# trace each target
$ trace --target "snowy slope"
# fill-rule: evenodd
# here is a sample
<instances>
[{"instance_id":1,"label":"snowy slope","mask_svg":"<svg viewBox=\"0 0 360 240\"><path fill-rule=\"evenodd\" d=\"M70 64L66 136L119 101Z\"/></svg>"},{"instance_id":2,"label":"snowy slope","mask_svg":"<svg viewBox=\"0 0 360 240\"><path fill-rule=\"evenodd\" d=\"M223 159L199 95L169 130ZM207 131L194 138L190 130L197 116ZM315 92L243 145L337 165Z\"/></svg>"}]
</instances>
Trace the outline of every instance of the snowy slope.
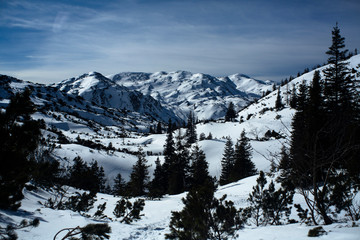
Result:
<instances>
[{"instance_id":1,"label":"snowy slope","mask_svg":"<svg viewBox=\"0 0 360 240\"><path fill-rule=\"evenodd\" d=\"M7 219L7 222L18 223L24 218L28 220L36 218L40 218L40 225L36 228L27 228L16 231L20 239L32 240L30 239L43 240L52 239L57 232L64 228L73 228L77 226L81 227L91 223L101 223L106 222L113 228L109 239L135 239L158 240L165 239L165 234L169 232L169 224L171 216L171 211L178 211L182 209L183 205L180 199L186 196L186 193L170 196L166 196L160 200L146 200L142 219L130 225L116 221L102 220L101 221L82 217L77 213L66 210L57 211L47 208L42 205L52 194L43 190L31 191L24 190L25 198L22 202L22 206L17 213L9 211L0 211L2 219ZM238 231L236 239L246 239L250 240L269 239L275 239L282 240L291 239L296 240L313 239L307 237L308 231L314 227L297 223L288 225L259 227L247 226L243 229ZM246 207L246 200L252 188L256 183L256 177L250 177L234 183L223 186L216 191L216 197L220 197L227 193L227 199L234 201L236 208ZM357 240L360 234L360 227L351 227L352 223L338 223L322 227L327 231L327 235L321 237L322 240ZM89 211L89 215L93 215L98 205L106 202L105 214L112 219L116 219L112 212L119 198L103 194L98 194L96 202L93 209ZM301 196L295 195L294 202L304 204ZM295 212L291 217L297 218Z\"/></svg>"}]
</instances>

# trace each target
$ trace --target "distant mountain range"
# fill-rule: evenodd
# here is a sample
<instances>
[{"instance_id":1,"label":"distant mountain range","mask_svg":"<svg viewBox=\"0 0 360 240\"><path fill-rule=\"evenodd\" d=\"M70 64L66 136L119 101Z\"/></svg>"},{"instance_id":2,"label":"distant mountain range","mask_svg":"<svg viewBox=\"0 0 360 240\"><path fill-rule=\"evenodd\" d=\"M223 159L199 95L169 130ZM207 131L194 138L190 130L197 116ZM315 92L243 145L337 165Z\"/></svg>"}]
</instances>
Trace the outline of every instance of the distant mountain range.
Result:
<instances>
[{"instance_id":1,"label":"distant mountain range","mask_svg":"<svg viewBox=\"0 0 360 240\"><path fill-rule=\"evenodd\" d=\"M272 89L274 82L257 80L242 74L236 74L226 77L222 77L218 78L207 74L198 73L194 74L186 71L175 71L177 72L136 73L130 72L126 72L108 76L108 78L121 85L133 90L137 90L146 95L150 95L164 106L170 109L180 118L185 119L189 111L194 111L197 118L201 120L208 119L218 119L224 117L227 108L230 102L234 103L238 110L249 104L253 100L261 97L262 93Z\"/></svg>"},{"instance_id":2,"label":"distant mountain range","mask_svg":"<svg viewBox=\"0 0 360 240\"><path fill-rule=\"evenodd\" d=\"M1 74L0 93L0 99L3 99L2 106L6 105L5 99L9 99L15 92L20 91L26 87L30 87L33 91L32 98L39 108L45 115L50 111L57 111L64 112L68 115L73 115L90 120L102 125L113 125L122 126L127 129L146 128L153 123L159 121L166 124L170 118L174 122L184 122L189 112L194 111L197 118L201 120L210 119L218 119L223 117L230 102L233 102L238 110L243 108L256 98L260 98L263 92L271 90L274 83L270 81L262 81L240 74L236 74L226 77L217 78L210 75L199 73L195 74L184 71L170 72L145 73L139 72L126 72L113 75L107 77L97 72L92 72L68 79L56 84L46 85L27 82L7 76Z\"/></svg>"}]
</instances>

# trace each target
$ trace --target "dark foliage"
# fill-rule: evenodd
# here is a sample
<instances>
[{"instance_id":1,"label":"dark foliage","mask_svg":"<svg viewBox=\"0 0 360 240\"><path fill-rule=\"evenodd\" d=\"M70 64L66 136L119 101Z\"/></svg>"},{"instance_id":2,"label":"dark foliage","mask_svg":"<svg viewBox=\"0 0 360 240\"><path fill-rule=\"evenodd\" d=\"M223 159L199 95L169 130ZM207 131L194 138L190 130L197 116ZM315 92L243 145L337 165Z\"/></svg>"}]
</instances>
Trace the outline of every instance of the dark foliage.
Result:
<instances>
[{"instance_id":1,"label":"dark foliage","mask_svg":"<svg viewBox=\"0 0 360 240\"><path fill-rule=\"evenodd\" d=\"M63 203L63 209L67 209L80 213L84 215L93 207L95 200L95 195L88 193L85 192L81 194L81 193L76 192L75 195L69 197L68 200Z\"/></svg>"},{"instance_id":2,"label":"dark foliage","mask_svg":"<svg viewBox=\"0 0 360 240\"><path fill-rule=\"evenodd\" d=\"M230 102L225 115L225 119L226 123L228 121L234 121L236 117L236 112L234 106L235 105L231 102Z\"/></svg>"},{"instance_id":3,"label":"dark foliage","mask_svg":"<svg viewBox=\"0 0 360 240\"><path fill-rule=\"evenodd\" d=\"M98 166L97 162L93 161L91 164L87 164L78 156L73 159L74 163L69 170L69 176L68 185L81 189L91 191L92 193L103 192L105 188L105 176L103 168Z\"/></svg>"},{"instance_id":4,"label":"dark foliage","mask_svg":"<svg viewBox=\"0 0 360 240\"><path fill-rule=\"evenodd\" d=\"M150 182L149 187L149 197L152 198L159 198L163 196L166 192L166 186L167 186L164 169L160 162L159 158L157 158L157 159L155 162L156 167L155 167L153 180Z\"/></svg>"},{"instance_id":5,"label":"dark foliage","mask_svg":"<svg viewBox=\"0 0 360 240\"><path fill-rule=\"evenodd\" d=\"M233 143L230 137L228 137L226 142L225 145L223 156L221 163L222 168L220 177L219 182L220 185L224 185L230 183L230 175L233 169L234 163L234 150Z\"/></svg>"},{"instance_id":6,"label":"dark foliage","mask_svg":"<svg viewBox=\"0 0 360 240\"><path fill-rule=\"evenodd\" d=\"M186 137L187 145L190 145L196 142L197 141L196 124L195 117L193 112L190 112L188 116L188 119L186 129Z\"/></svg>"},{"instance_id":7,"label":"dark foliage","mask_svg":"<svg viewBox=\"0 0 360 240\"><path fill-rule=\"evenodd\" d=\"M104 223L105 224L89 224L83 227L67 228L61 230L57 233L56 234L53 239L55 240L61 238L57 238L57 236L61 233L66 231L65 237L64 235L61 239L61 240L67 240L65 239L74 240L99 240L108 239L110 238L109 233L111 233L111 228L108 224Z\"/></svg>"},{"instance_id":8,"label":"dark foliage","mask_svg":"<svg viewBox=\"0 0 360 240\"><path fill-rule=\"evenodd\" d=\"M191 239L216 239L220 240L227 239L235 235L235 231L243 227L243 223L240 218L238 212L231 201L226 201L226 196L224 196L220 199L216 199L214 196L215 187L213 182L208 181L202 185L190 190L186 197L182 200L185 206L181 212L172 212L172 215L170 225L170 233L166 235L166 239L182 239L186 240Z\"/></svg>"},{"instance_id":9,"label":"dark foliage","mask_svg":"<svg viewBox=\"0 0 360 240\"><path fill-rule=\"evenodd\" d=\"M360 112L354 99L359 95L358 89L354 89L354 83L346 61L346 52L343 38L337 24L332 33L332 44L327 52L329 56L328 62L329 66L323 72L325 79L321 79L320 73L316 71L313 78L312 84L308 87L304 84L300 85L296 106L297 111L293 119L292 125L293 129L290 150L290 163L286 171L287 179L304 197L308 207L310 216L314 224L317 224L317 215L321 216L325 224L331 224L336 220L331 216L330 209L334 205L338 211L345 210L349 216L355 217L357 208L353 206L353 190L358 189L352 187L359 183L360 167L358 159L360 146L359 133L360 125L357 117Z\"/></svg>"},{"instance_id":10,"label":"dark foliage","mask_svg":"<svg viewBox=\"0 0 360 240\"><path fill-rule=\"evenodd\" d=\"M275 103L275 109L278 111L282 109L283 109L284 105L282 102L281 95L280 87L278 88L277 97Z\"/></svg>"},{"instance_id":11,"label":"dark foliage","mask_svg":"<svg viewBox=\"0 0 360 240\"><path fill-rule=\"evenodd\" d=\"M128 224L132 223L134 221L140 220L142 215L141 212L145 206L145 202L144 199L138 199L132 203L130 202L128 198L122 198L122 199L118 201L113 212L113 213L117 218L121 218L120 222L122 222Z\"/></svg>"},{"instance_id":12,"label":"dark foliage","mask_svg":"<svg viewBox=\"0 0 360 240\"><path fill-rule=\"evenodd\" d=\"M5 113L0 112L0 153L1 157L0 166L0 209L11 209L16 210L20 205L20 201L23 197L22 190L26 182L31 179L33 170L35 166L35 159L33 154L37 148L41 137L40 126L40 122L32 120L30 116L35 110L35 106L30 99L30 90L26 89L23 93L18 93L12 97Z\"/></svg>"},{"instance_id":13,"label":"dark foliage","mask_svg":"<svg viewBox=\"0 0 360 240\"><path fill-rule=\"evenodd\" d=\"M148 181L149 179L149 175L147 161L145 157L145 153L143 152L142 148L139 148L139 151L137 155L138 160L137 161L133 166L131 176L130 174L130 179L128 183L128 194L131 196L142 196L146 194Z\"/></svg>"},{"instance_id":14,"label":"dark foliage","mask_svg":"<svg viewBox=\"0 0 360 240\"><path fill-rule=\"evenodd\" d=\"M240 138L235 146L234 157L234 164L231 172L230 173L230 182L238 181L238 180L251 176L255 175L257 172L256 168L254 164L251 160L251 153L252 149L249 140L246 136L245 131L242 131Z\"/></svg>"},{"instance_id":15,"label":"dark foliage","mask_svg":"<svg viewBox=\"0 0 360 240\"><path fill-rule=\"evenodd\" d=\"M283 217L289 218L291 207L288 205L292 204L293 199L294 191L288 189L282 188L275 190L275 186L273 182L269 184L268 188L265 188L267 181L264 172L261 171L257 180L257 185L253 187L253 190L248 199L250 205L246 210L249 214L250 219L254 222L256 226L265 225L279 225L283 223Z\"/></svg>"},{"instance_id":16,"label":"dark foliage","mask_svg":"<svg viewBox=\"0 0 360 240\"><path fill-rule=\"evenodd\" d=\"M39 226L40 222L40 221L37 217L29 222L26 220L25 219L20 222L20 224L10 225L3 227L0 226L0 235L1 239L6 240L14 240L18 239L17 235L15 232L15 230L21 229L29 227L35 227Z\"/></svg>"},{"instance_id":17,"label":"dark foliage","mask_svg":"<svg viewBox=\"0 0 360 240\"><path fill-rule=\"evenodd\" d=\"M126 195L126 183L124 179L122 177L120 173L119 173L114 180L114 184L112 192L115 196L122 196Z\"/></svg>"}]
</instances>

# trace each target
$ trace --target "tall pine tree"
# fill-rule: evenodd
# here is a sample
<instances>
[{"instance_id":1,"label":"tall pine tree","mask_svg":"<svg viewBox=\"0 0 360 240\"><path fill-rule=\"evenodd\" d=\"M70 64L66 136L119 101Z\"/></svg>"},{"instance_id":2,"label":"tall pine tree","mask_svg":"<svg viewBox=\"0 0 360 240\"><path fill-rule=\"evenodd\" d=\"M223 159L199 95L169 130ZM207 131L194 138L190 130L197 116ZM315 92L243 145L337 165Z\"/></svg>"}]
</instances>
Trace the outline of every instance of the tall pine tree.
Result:
<instances>
[{"instance_id":1,"label":"tall pine tree","mask_svg":"<svg viewBox=\"0 0 360 240\"><path fill-rule=\"evenodd\" d=\"M236 117L236 113L233 102L230 102L225 115L225 121L234 121L234 120Z\"/></svg>"},{"instance_id":2,"label":"tall pine tree","mask_svg":"<svg viewBox=\"0 0 360 240\"><path fill-rule=\"evenodd\" d=\"M40 123L31 119L31 114L35 112L35 107L30 98L31 91L27 89L23 92L15 94L11 99L9 104L6 109L5 113L0 110L0 154L1 158L0 165L0 209L11 209L16 210L20 205L20 201L23 197L22 190L26 182L30 180L35 166L35 159L33 154L38 146L41 136Z\"/></svg>"},{"instance_id":3,"label":"tall pine tree","mask_svg":"<svg viewBox=\"0 0 360 240\"><path fill-rule=\"evenodd\" d=\"M256 168L254 164L251 159L251 153L252 149L249 140L246 136L244 129L241 134L240 138L235 146L234 157L234 164L232 170L230 174L230 181L233 182L256 174L257 172Z\"/></svg>"},{"instance_id":4,"label":"tall pine tree","mask_svg":"<svg viewBox=\"0 0 360 240\"><path fill-rule=\"evenodd\" d=\"M152 198L159 198L163 196L166 193L167 189L166 190L167 185L166 181L165 174L163 167L160 162L160 160L158 157L155 162L155 166L154 175L152 180L149 185L149 196Z\"/></svg>"},{"instance_id":5,"label":"tall pine tree","mask_svg":"<svg viewBox=\"0 0 360 240\"><path fill-rule=\"evenodd\" d=\"M233 143L230 137L227 137L227 142L226 140L223 156L221 163L222 168L220 177L219 181L220 185L224 185L230 183L230 175L232 171L234 164L234 150Z\"/></svg>"},{"instance_id":6,"label":"tall pine tree","mask_svg":"<svg viewBox=\"0 0 360 240\"><path fill-rule=\"evenodd\" d=\"M187 145L190 145L196 142L197 141L196 124L194 113L191 111L188 116L187 126L186 133Z\"/></svg>"},{"instance_id":7,"label":"tall pine tree","mask_svg":"<svg viewBox=\"0 0 360 240\"><path fill-rule=\"evenodd\" d=\"M130 196L142 196L146 194L146 193L149 177L148 167L146 158L142 148L139 148L139 151L137 156L138 160L137 161L133 166L132 172L130 176L130 180L128 184L128 187Z\"/></svg>"}]
</instances>

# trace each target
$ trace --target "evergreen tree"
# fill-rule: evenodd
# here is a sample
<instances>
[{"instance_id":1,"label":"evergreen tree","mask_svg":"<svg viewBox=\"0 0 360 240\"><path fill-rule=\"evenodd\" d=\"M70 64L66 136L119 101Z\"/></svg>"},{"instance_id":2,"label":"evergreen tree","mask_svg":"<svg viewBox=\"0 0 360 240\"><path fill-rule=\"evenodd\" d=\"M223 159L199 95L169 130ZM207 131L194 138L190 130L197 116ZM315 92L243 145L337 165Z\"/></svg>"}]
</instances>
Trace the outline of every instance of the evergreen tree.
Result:
<instances>
[{"instance_id":1,"label":"evergreen tree","mask_svg":"<svg viewBox=\"0 0 360 240\"><path fill-rule=\"evenodd\" d=\"M104 170L102 166L99 167L97 161L92 161L90 165L90 170L92 177L92 182L94 183L94 187L93 191L97 192L101 192L104 193L105 189L105 184L106 180L105 179L105 175Z\"/></svg>"},{"instance_id":2,"label":"evergreen tree","mask_svg":"<svg viewBox=\"0 0 360 240\"><path fill-rule=\"evenodd\" d=\"M169 118L168 123L167 133L173 132L175 129L174 123L173 125L171 118L170 120Z\"/></svg>"},{"instance_id":3,"label":"evergreen tree","mask_svg":"<svg viewBox=\"0 0 360 240\"><path fill-rule=\"evenodd\" d=\"M267 182L264 172L260 171L259 177L257 179L257 185L254 186L252 192L249 196L248 200L250 205L245 211L249 213L251 218L256 226L265 225L278 225L282 224L282 220L284 216L288 218L291 212L291 207L289 207L293 200L294 191L290 189L282 188L276 190L272 180L266 189L265 187Z\"/></svg>"},{"instance_id":4,"label":"evergreen tree","mask_svg":"<svg viewBox=\"0 0 360 240\"><path fill-rule=\"evenodd\" d=\"M275 108L277 111L281 110L284 106L281 99L281 95L280 86L278 89L277 96L275 104Z\"/></svg>"},{"instance_id":5,"label":"evergreen tree","mask_svg":"<svg viewBox=\"0 0 360 240\"><path fill-rule=\"evenodd\" d=\"M160 162L160 160L158 157L155 162L155 167L153 180L150 182L149 187L149 196L152 198L159 198L163 196L166 192L167 191L166 187L167 185L165 177L165 175L163 167Z\"/></svg>"},{"instance_id":6,"label":"evergreen tree","mask_svg":"<svg viewBox=\"0 0 360 240\"><path fill-rule=\"evenodd\" d=\"M210 176L208 170L208 163L207 163L205 154L200 148L198 145L195 145L192 150L191 157L190 181L190 189L205 185L206 185L207 182L213 182L213 180Z\"/></svg>"},{"instance_id":7,"label":"evergreen tree","mask_svg":"<svg viewBox=\"0 0 360 240\"><path fill-rule=\"evenodd\" d=\"M288 151L284 145L281 149L280 156L280 161L278 167L279 172L280 170L280 175L277 180L279 181L277 182L281 182L284 187L289 189L293 189L294 187L291 180L291 162L290 155Z\"/></svg>"},{"instance_id":8,"label":"evergreen tree","mask_svg":"<svg viewBox=\"0 0 360 240\"><path fill-rule=\"evenodd\" d=\"M141 196L146 194L146 190L149 177L148 174L149 174L148 169L147 161L145 157L145 153L144 153L142 148L139 148L139 151L137 155L138 160L137 161L133 166L132 171L128 185L129 192L130 196Z\"/></svg>"},{"instance_id":9,"label":"evergreen tree","mask_svg":"<svg viewBox=\"0 0 360 240\"><path fill-rule=\"evenodd\" d=\"M104 192L105 188L105 176L103 168L98 166L98 163L95 161L91 162L90 165L86 164L79 156L73 159L74 162L72 166L70 167L69 172L70 173L68 183L69 185L79 189L88 190L93 193Z\"/></svg>"},{"instance_id":10,"label":"evergreen tree","mask_svg":"<svg viewBox=\"0 0 360 240\"><path fill-rule=\"evenodd\" d=\"M113 193L116 196L122 196L126 195L126 183L124 179L122 177L120 173L119 173L114 180Z\"/></svg>"},{"instance_id":11,"label":"evergreen tree","mask_svg":"<svg viewBox=\"0 0 360 240\"><path fill-rule=\"evenodd\" d=\"M162 127L161 122L158 122L156 129L156 133L158 134L162 134Z\"/></svg>"},{"instance_id":12,"label":"evergreen tree","mask_svg":"<svg viewBox=\"0 0 360 240\"><path fill-rule=\"evenodd\" d=\"M140 219L144 215L140 213L143 209L145 205L145 203L144 199L138 199L133 202L134 203L130 202L128 198L122 198L117 202L115 207L113 213L116 218L121 218L120 222L123 223L129 224Z\"/></svg>"},{"instance_id":13,"label":"evergreen tree","mask_svg":"<svg viewBox=\"0 0 360 240\"><path fill-rule=\"evenodd\" d=\"M232 171L234 164L234 150L232 141L230 137L228 137L226 142L225 145L223 156L221 163L222 169L220 179L219 181L220 185L224 185L230 183L230 175Z\"/></svg>"},{"instance_id":14,"label":"evergreen tree","mask_svg":"<svg viewBox=\"0 0 360 240\"><path fill-rule=\"evenodd\" d=\"M234 108L234 104L231 102L230 102L225 115L225 119L226 123L228 121L234 121L234 120L236 117L236 113Z\"/></svg>"},{"instance_id":15,"label":"evergreen tree","mask_svg":"<svg viewBox=\"0 0 360 240\"><path fill-rule=\"evenodd\" d=\"M352 96L351 91L353 83L352 76L348 67L348 62L346 62L346 55L348 50L344 49L345 47L345 38L340 35L340 30L337 23L332 32L332 44L326 54L329 55L328 62L330 66L323 71L325 78L325 90L326 103L328 110L330 110L335 114L343 114L351 112L351 104Z\"/></svg>"},{"instance_id":16,"label":"evergreen tree","mask_svg":"<svg viewBox=\"0 0 360 240\"><path fill-rule=\"evenodd\" d=\"M236 209L232 201L225 201L226 195L224 195L221 199L217 199L213 196L216 188L213 180L208 174L207 164L205 160L205 156L198 146L195 146L192 154L193 158L192 176L194 177L194 184L185 198L181 199L185 205L182 211L172 213L170 225L170 233L166 235L166 239L181 239L185 240L190 239L216 239L220 240L227 239L234 236L235 231L243 227L243 223L240 219Z\"/></svg>"},{"instance_id":17,"label":"evergreen tree","mask_svg":"<svg viewBox=\"0 0 360 240\"><path fill-rule=\"evenodd\" d=\"M256 168L254 164L251 160L251 153L252 149L249 140L246 136L244 129L241 134L240 138L235 146L234 157L234 164L232 170L230 174L230 181L233 182L256 174L257 172Z\"/></svg>"},{"instance_id":18,"label":"evergreen tree","mask_svg":"<svg viewBox=\"0 0 360 240\"><path fill-rule=\"evenodd\" d=\"M170 171L173 169L176 162L175 145L174 139L173 136L173 132L168 130L168 131L164 146L164 162L162 166L162 170L164 174L164 180L166 184L166 186L164 186L166 190L168 193L170 175L171 175ZM171 126L171 119L169 122L169 129Z\"/></svg>"},{"instance_id":19,"label":"evergreen tree","mask_svg":"<svg viewBox=\"0 0 360 240\"><path fill-rule=\"evenodd\" d=\"M180 192L184 191L188 189L189 180L190 162L190 153L184 142L185 140L183 135L182 134L180 129L179 128L178 133L178 134L176 138L175 148L177 159L176 163L177 167L177 174L175 174L179 176L179 187L178 191Z\"/></svg>"},{"instance_id":20,"label":"evergreen tree","mask_svg":"<svg viewBox=\"0 0 360 240\"><path fill-rule=\"evenodd\" d=\"M11 209L15 210L21 205L20 201L23 197L22 190L26 182L30 180L35 166L35 162L34 153L38 146L41 136L40 127L40 123L31 119L31 114L35 111L35 107L30 98L30 90L26 89L24 92L15 94L11 99L9 104L6 109L5 113L0 110L0 153L1 157L0 166L0 209Z\"/></svg>"},{"instance_id":21,"label":"evergreen tree","mask_svg":"<svg viewBox=\"0 0 360 240\"><path fill-rule=\"evenodd\" d=\"M330 57L328 58L329 67L324 70L325 85L323 90L320 72L315 72L311 86L309 88L301 84L297 104L297 111L293 119L292 125L293 129L291 142L290 155L291 182L303 195L308 206L312 221L317 225L317 213L321 216L325 224L331 224L334 220L329 214L332 205L342 206L338 200L343 198L339 195L340 191L335 191L337 183L344 181L341 173L353 171L350 175L358 175L360 171L359 164L353 164L358 158L360 142L356 136L359 132L359 123L355 119L353 103L352 82L345 60L346 50L342 50L345 46L343 37L340 37L340 29L336 26L333 31L333 42L327 53Z\"/></svg>"},{"instance_id":22,"label":"evergreen tree","mask_svg":"<svg viewBox=\"0 0 360 240\"><path fill-rule=\"evenodd\" d=\"M253 219L256 226L258 226L262 225L265 220L264 218L263 205L263 204L265 200L265 186L267 182L265 175L263 171L260 171L259 176L256 181L257 181L257 185L253 187L253 191L252 192L249 196L248 200L250 204L251 215Z\"/></svg>"},{"instance_id":23,"label":"evergreen tree","mask_svg":"<svg viewBox=\"0 0 360 240\"><path fill-rule=\"evenodd\" d=\"M293 88L291 92L290 103L290 107L296 109L297 102L297 98L295 85L293 85Z\"/></svg>"},{"instance_id":24,"label":"evergreen tree","mask_svg":"<svg viewBox=\"0 0 360 240\"><path fill-rule=\"evenodd\" d=\"M191 111L188 116L188 119L186 133L187 144L190 145L196 142L197 140L196 125L194 113Z\"/></svg>"}]
</instances>

